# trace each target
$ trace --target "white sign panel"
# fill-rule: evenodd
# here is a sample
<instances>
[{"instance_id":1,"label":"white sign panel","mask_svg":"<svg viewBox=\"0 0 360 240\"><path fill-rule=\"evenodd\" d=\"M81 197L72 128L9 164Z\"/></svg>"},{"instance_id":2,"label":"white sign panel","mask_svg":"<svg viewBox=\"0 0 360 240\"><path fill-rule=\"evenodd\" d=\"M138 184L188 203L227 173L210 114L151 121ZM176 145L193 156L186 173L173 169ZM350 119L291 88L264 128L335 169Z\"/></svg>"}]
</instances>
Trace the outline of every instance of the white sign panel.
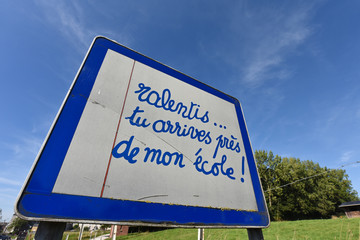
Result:
<instances>
[{"instance_id":1,"label":"white sign panel","mask_svg":"<svg viewBox=\"0 0 360 240\"><path fill-rule=\"evenodd\" d=\"M36 166L31 172L40 172L34 180L29 180L17 205L19 214L26 216L25 212L31 212L27 217L40 216L45 219L48 213L37 213L33 210L24 210L28 205L32 206L35 199L23 200L42 192L52 196L54 203L65 201L74 201L81 205L87 199L96 199L104 209L130 207L140 209L142 205L153 209L146 212L163 211L159 216L142 217L142 213L128 209L117 218L113 213L105 213L98 215L76 213L67 215L60 212L58 219L126 222L139 221L152 224L181 225L252 227L263 227L268 225L268 215L257 173L252 151L240 105L237 100L176 71L104 38L97 38L60 112L56 122L37 161L44 161ZM56 166L50 171L54 176L46 178L45 173L40 173L41 169L51 165L49 161L52 155L57 155ZM194 217L193 213L218 216L213 219ZM185 211L190 211L184 220L176 216ZM45 212L53 211L48 208ZM51 182L45 184L40 181ZM167 211L174 212L167 215Z\"/></svg>"}]
</instances>

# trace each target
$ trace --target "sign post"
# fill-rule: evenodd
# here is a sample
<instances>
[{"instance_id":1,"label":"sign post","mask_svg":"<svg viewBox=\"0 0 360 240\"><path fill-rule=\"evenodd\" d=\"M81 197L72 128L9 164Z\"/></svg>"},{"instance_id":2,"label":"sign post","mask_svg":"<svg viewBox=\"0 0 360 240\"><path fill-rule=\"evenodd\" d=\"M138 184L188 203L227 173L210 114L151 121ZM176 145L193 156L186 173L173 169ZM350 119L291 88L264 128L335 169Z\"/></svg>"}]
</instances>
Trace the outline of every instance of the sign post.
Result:
<instances>
[{"instance_id":1,"label":"sign post","mask_svg":"<svg viewBox=\"0 0 360 240\"><path fill-rule=\"evenodd\" d=\"M247 229L248 235L249 240L264 240L263 233L262 234L262 229Z\"/></svg>"},{"instance_id":2,"label":"sign post","mask_svg":"<svg viewBox=\"0 0 360 240\"><path fill-rule=\"evenodd\" d=\"M98 37L94 41L65 99L31 170L17 201L15 211L20 217L31 220L94 223L204 228L263 228L269 226L269 217L254 158L241 106L238 100L192 78L106 38Z\"/></svg>"},{"instance_id":3,"label":"sign post","mask_svg":"<svg viewBox=\"0 0 360 240\"><path fill-rule=\"evenodd\" d=\"M49 222L41 221L36 232L34 239L41 240L51 239L54 240L60 240L62 239L64 230L65 230L66 224L65 222Z\"/></svg>"},{"instance_id":4,"label":"sign post","mask_svg":"<svg viewBox=\"0 0 360 240\"><path fill-rule=\"evenodd\" d=\"M204 229L203 228L199 228L198 231L198 240L204 240Z\"/></svg>"}]
</instances>

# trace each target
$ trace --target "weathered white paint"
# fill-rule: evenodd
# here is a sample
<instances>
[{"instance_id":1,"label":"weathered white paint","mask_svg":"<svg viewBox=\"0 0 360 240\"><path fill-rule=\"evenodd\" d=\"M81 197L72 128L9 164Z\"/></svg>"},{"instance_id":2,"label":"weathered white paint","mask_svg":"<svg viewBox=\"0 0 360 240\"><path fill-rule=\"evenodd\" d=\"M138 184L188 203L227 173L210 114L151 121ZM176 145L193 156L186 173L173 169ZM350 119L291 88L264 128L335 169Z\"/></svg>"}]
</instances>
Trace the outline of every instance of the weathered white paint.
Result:
<instances>
[{"instance_id":1,"label":"weathered white paint","mask_svg":"<svg viewBox=\"0 0 360 240\"><path fill-rule=\"evenodd\" d=\"M248 210L257 210L256 202L250 176L236 112L233 104L166 74L140 63L123 56L111 50L108 50L75 133L54 187L53 193L100 197L110 156L111 162L102 197L108 198L194 206ZM182 117L178 114L139 101L137 92L140 83L150 87L161 95L164 90L168 88L175 103L181 102L188 107L192 102L197 104L199 115L203 115L208 110L209 122L205 123L196 119L190 120ZM209 145L187 137L180 137L167 133L155 133L151 126L158 120L178 122L183 126L191 126L210 133L212 141ZM139 147L139 153L133 158L137 160L133 165L123 158L115 158L111 153L116 131L123 105L124 109L115 144L134 136L131 148ZM176 152L183 155L183 169L172 163L168 166L160 165L150 161L144 162L147 147L157 149L171 153ZM216 162L221 162L222 156L226 155L227 159L223 169L234 168L233 180L220 172L217 176L204 174L196 170L194 163L197 157L195 155L200 148L203 161L208 161L207 170ZM212 159L217 143L216 138L221 135L231 139L231 135L236 138L241 150L240 154L226 149L219 149L216 159ZM145 112L137 113L142 119L146 118L150 126L145 128L132 126L126 118L131 116L137 107ZM125 106L124 103L126 91L132 71L132 75ZM242 172L242 157L245 157L244 176ZM125 150L123 145L119 152Z\"/></svg>"}]
</instances>

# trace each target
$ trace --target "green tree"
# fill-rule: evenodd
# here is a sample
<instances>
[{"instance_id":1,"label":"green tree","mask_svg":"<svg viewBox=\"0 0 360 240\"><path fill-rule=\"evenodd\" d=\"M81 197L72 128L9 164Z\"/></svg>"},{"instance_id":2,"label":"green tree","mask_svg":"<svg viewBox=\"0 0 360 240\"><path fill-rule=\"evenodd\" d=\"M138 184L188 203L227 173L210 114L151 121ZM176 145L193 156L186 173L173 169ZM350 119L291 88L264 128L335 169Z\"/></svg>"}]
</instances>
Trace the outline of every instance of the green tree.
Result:
<instances>
[{"instance_id":1,"label":"green tree","mask_svg":"<svg viewBox=\"0 0 360 240\"><path fill-rule=\"evenodd\" d=\"M270 215L273 220L287 220L304 219L327 218L335 214L339 211L338 206L343 202L354 201L359 199L356 192L352 188L351 183L348 179L348 176L343 169L333 169L323 168L318 164L311 161L301 161L297 158L282 158L277 155L275 157L272 152L262 151L255 151L258 169L262 184Z\"/></svg>"},{"instance_id":2,"label":"green tree","mask_svg":"<svg viewBox=\"0 0 360 240\"><path fill-rule=\"evenodd\" d=\"M104 231L112 226L109 224L104 224L100 226L100 229Z\"/></svg>"},{"instance_id":3,"label":"green tree","mask_svg":"<svg viewBox=\"0 0 360 240\"><path fill-rule=\"evenodd\" d=\"M278 156L274 156L273 152L261 151L256 151L255 156L257 161L257 165L263 188L266 200L267 200L269 211L271 216L276 216L276 209L278 198L282 193L282 188L275 188L282 183L279 182L281 178L277 175L279 175L278 167L281 162L281 158Z\"/></svg>"},{"instance_id":4,"label":"green tree","mask_svg":"<svg viewBox=\"0 0 360 240\"><path fill-rule=\"evenodd\" d=\"M12 233L19 234L19 232L24 230L28 230L30 226L30 222L29 222L26 220L24 220L20 218L16 217L12 223L11 223L9 227L13 229Z\"/></svg>"}]
</instances>

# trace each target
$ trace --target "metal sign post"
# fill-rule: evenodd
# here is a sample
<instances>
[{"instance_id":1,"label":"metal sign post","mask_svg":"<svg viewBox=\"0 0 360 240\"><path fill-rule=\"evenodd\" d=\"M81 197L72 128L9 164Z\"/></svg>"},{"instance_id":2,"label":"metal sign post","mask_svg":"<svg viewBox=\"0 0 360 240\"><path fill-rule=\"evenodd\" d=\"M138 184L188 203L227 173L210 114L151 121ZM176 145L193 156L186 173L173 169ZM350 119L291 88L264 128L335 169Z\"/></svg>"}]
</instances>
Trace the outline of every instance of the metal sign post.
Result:
<instances>
[{"instance_id":1,"label":"metal sign post","mask_svg":"<svg viewBox=\"0 0 360 240\"><path fill-rule=\"evenodd\" d=\"M80 224L82 225L78 224L80 225L80 230L78 238L78 240L82 240L82 237L84 229L84 224Z\"/></svg>"},{"instance_id":2,"label":"metal sign post","mask_svg":"<svg viewBox=\"0 0 360 240\"><path fill-rule=\"evenodd\" d=\"M46 240L50 239L55 240L60 240L62 239L64 230L65 230L66 224L65 222L40 222L34 238L34 239L39 240Z\"/></svg>"},{"instance_id":3,"label":"metal sign post","mask_svg":"<svg viewBox=\"0 0 360 240\"><path fill-rule=\"evenodd\" d=\"M204 229L203 228L199 228L198 231L198 240L204 240L205 239L204 236Z\"/></svg>"},{"instance_id":4,"label":"metal sign post","mask_svg":"<svg viewBox=\"0 0 360 240\"><path fill-rule=\"evenodd\" d=\"M20 194L16 204L16 213L23 218L31 220L118 224L205 228L260 228L269 226L269 217L254 158L241 106L238 100L192 78L106 38L98 37L94 41L63 103Z\"/></svg>"},{"instance_id":5,"label":"metal sign post","mask_svg":"<svg viewBox=\"0 0 360 240\"><path fill-rule=\"evenodd\" d=\"M262 229L247 229L248 235L249 240L264 240L263 233L262 234Z\"/></svg>"}]
</instances>

